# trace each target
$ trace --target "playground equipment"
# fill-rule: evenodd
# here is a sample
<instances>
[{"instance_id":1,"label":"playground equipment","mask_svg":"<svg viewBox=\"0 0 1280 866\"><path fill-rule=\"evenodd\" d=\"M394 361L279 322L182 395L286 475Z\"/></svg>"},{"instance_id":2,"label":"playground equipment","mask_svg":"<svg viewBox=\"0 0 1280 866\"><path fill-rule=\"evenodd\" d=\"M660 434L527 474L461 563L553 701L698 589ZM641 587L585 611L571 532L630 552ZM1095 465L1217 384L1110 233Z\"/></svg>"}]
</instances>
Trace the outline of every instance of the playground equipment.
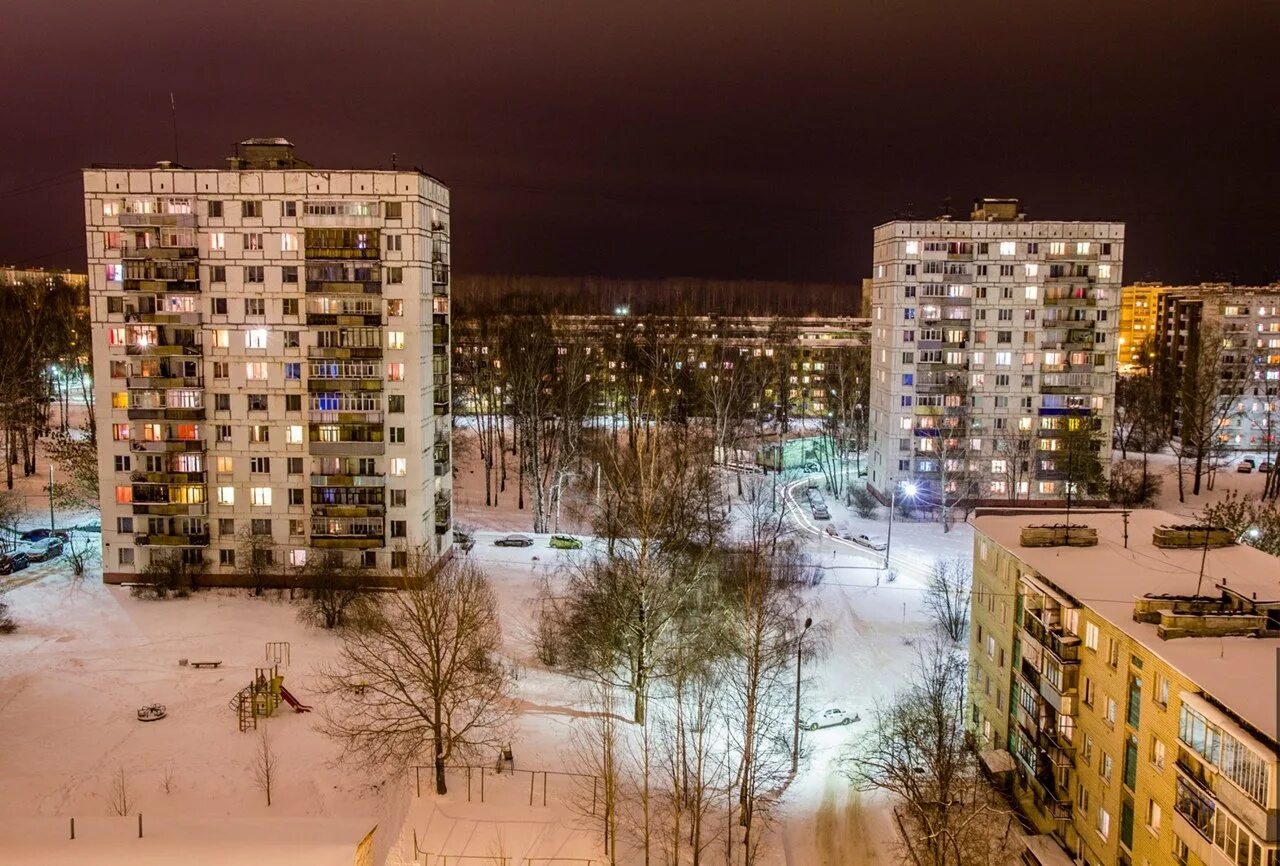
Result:
<instances>
[{"instance_id":1,"label":"playground equipment","mask_svg":"<svg viewBox=\"0 0 1280 866\"><path fill-rule=\"evenodd\" d=\"M231 699L230 706L236 711L240 731L256 730L258 718L272 715L281 702L282 677L279 673L278 666L267 668L256 668L254 679Z\"/></svg>"},{"instance_id":2,"label":"playground equipment","mask_svg":"<svg viewBox=\"0 0 1280 866\"><path fill-rule=\"evenodd\" d=\"M240 731L257 730L257 719L272 716L282 702L288 704L297 713L311 712L314 707L302 703L283 686L283 677L279 672L278 664L267 668L256 668L253 680L230 700L230 707L236 711Z\"/></svg>"},{"instance_id":3,"label":"playground equipment","mask_svg":"<svg viewBox=\"0 0 1280 866\"><path fill-rule=\"evenodd\" d=\"M164 704L154 704L142 707L137 710L137 717L140 721L147 722L158 720L164 718L167 714L167 710Z\"/></svg>"},{"instance_id":4,"label":"playground equipment","mask_svg":"<svg viewBox=\"0 0 1280 866\"><path fill-rule=\"evenodd\" d=\"M288 668L290 664L290 643L286 641L274 641L265 643L265 661Z\"/></svg>"}]
</instances>

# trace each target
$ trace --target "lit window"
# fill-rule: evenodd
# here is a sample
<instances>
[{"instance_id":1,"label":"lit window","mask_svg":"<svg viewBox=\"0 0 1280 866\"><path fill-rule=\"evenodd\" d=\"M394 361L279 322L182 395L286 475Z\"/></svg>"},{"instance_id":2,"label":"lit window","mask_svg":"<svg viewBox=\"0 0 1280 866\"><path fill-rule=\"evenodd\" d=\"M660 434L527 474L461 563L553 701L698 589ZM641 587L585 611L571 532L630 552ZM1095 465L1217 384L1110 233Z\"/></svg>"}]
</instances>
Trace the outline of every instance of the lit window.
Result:
<instances>
[{"instance_id":1,"label":"lit window","mask_svg":"<svg viewBox=\"0 0 1280 866\"><path fill-rule=\"evenodd\" d=\"M298 247L297 235L290 232L281 233L281 247L282 251L287 252L297 251Z\"/></svg>"},{"instance_id":2,"label":"lit window","mask_svg":"<svg viewBox=\"0 0 1280 866\"><path fill-rule=\"evenodd\" d=\"M1051 255L1060 255L1065 254L1065 243L1058 241L1049 243L1049 251Z\"/></svg>"},{"instance_id":3,"label":"lit window","mask_svg":"<svg viewBox=\"0 0 1280 866\"><path fill-rule=\"evenodd\" d=\"M210 250L219 251L225 250L225 233L221 232L215 232L210 234Z\"/></svg>"},{"instance_id":4,"label":"lit window","mask_svg":"<svg viewBox=\"0 0 1280 866\"><path fill-rule=\"evenodd\" d=\"M289 564L293 567L301 568L306 565L307 557L307 553L306 549L292 549L289 554Z\"/></svg>"},{"instance_id":5,"label":"lit window","mask_svg":"<svg viewBox=\"0 0 1280 866\"><path fill-rule=\"evenodd\" d=\"M392 381L403 381L405 376L405 367L404 363L398 362L387 364L387 380Z\"/></svg>"},{"instance_id":6,"label":"lit window","mask_svg":"<svg viewBox=\"0 0 1280 866\"><path fill-rule=\"evenodd\" d=\"M112 430L113 440L118 441L126 441L130 439L130 428L128 424L112 424Z\"/></svg>"},{"instance_id":7,"label":"lit window","mask_svg":"<svg viewBox=\"0 0 1280 866\"><path fill-rule=\"evenodd\" d=\"M255 506L266 507L272 505L272 489L269 487L250 487L251 505Z\"/></svg>"},{"instance_id":8,"label":"lit window","mask_svg":"<svg viewBox=\"0 0 1280 866\"><path fill-rule=\"evenodd\" d=\"M108 344L114 346L124 345L126 341L126 329L122 327L108 328Z\"/></svg>"},{"instance_id":9,"label":"lit window","mask_svg":"<svg viewBox=\"0 0 1280 866\"><path fill-rule=\"evenodd\" d=\"M906 241L905 248L906 254L911 255L919 254L919 242L914 240Z\"/></svg>"},{"instance_id":10,"label":"lit window","mask_svg":"<svg viewBox=\"0 0 1280 866\"><path fill-rule=\"evenodd\" d=\"M1099 279L1110 279L1111 275L1111 264L1100 264L1098 267L1098 275Z\"/></svg>"},{"instance_id":11,"label":"lit window","mask_svg":"<svg viewBox=\"0 0 1280 866\"><path fill-rule=\"evenodd\" d=\"M1086 255L1090 253L1091 245L1089 242L1078 242L1076 245L1077 254Z\"/></svg>"},{"instance_id":12,"label":"lit window","mask_svg":"<svg viewBox=\"0 0 1280 866\"><path fill-rule=\"evenodd\" d=\"M1027 286L1025 289L1025 300L1032 301L1037 300L1038 294L1038 290L1036 286Z\"/></svg>"},{"instance_id":13,"label":"lit window","mask_svg":"<svg viewBox=\"0 0 1280 866\"><path fill-rule=\"evenodd\" d=\"M213 346L217 348L229 348L229 329L214 329L212 333L212 338Z\"/></svg>"},{"instance_id":14,"label":"lit window","mask_svg":"<svg viewBox=\"0 0 1280 866\"><path fill-rule=\"evenodd\" d=\"M233 472L233 458L228 456L218 456L216 462L216 472L224 474Z\"/></svg>"},{"instance_id":15,"label":"lit window","mask_svg":"<svg viewBox=\"0 0 1280 866\"><path fill-rule=\"evenodd\" d=\"M234 505L235 495L235 489L231 486L222 486L217 488L217 500L220 505Z\"/></svg>"},{"instance_id":16,"label":"lit window","mask_svg":"<svg viewBox=\"0 0 1280 866\"><path fill-rule=\"evenodd\" d=\"M111 395L111 404L113 409L129 409L129 404L128 391L123 392L113 392Z\"/></svg>"},{"instance_id":17,"label":"lit window","mask_svg":"<svg viewBox=\"0 0 1280 866\"><path fill-rule=\"evenodd\" d=\"M391 476L404 476L407 472L407 459L402 457L396 457L388 460L388 471Z\"/></svg>"},{"instance_id":18,"label":"lit window","mask_svg":"<svg viewBox=\"0 0 1280 866\"><path fill-rule=\"evenodd\" d=\"M387 339L388 349L393 349L398 350L404 348L404 341L405 335L403 331L387 331Z\"/></svg>"},{"instance_id":19,"label":"lit window","mask_svg":"<svg viewBox=\"0 0 1280 866\"><path fill-rule=\"evenodd\" d=\"M1016 252L1016 243L1012 241L1001 241L999 247L1001 255L1014 255Z\"/></svg>"},{"instance_id":20,"label":"lit window","mask_svg":"<svg viewBox=\"0 0 1280 866\"><path fill-rule=\"evenodd\" d=\"M1025 267L1026 276L1033 277L1038 275L1038 263L1027 263Z\"/></svg>"},{"instance_id":21,"label":"lit window","mask_svg":"<svg viewBox=\"0 0 1280 866\"><path fill-rule=\"evenodd\" d=\"M290 425L286 427L286 442L289 444L300 444L303 440L303 429L301 425Z\"/></svg>"},{"instance_id":22,"label":"lit window","mask_svg":"<svg viewBox=\"0 0 1280 866\"><path fill-rule=\"evenodd\" d=\"M123 263L106 264L106 281L118 282L123 280Z\"/></svg>"},{"instance_id":23,"label":"lit window","mask_svg":"<svg viewBox=\"0 0 1280 866\"><path fill-rule=\"evenodd\" d=\"M116 503L129 503L133 501L133 490L131 486L116 486Z\"/></svg>"},{"instance_id":24,"label":"lit window","mask_svg":"<svg viewBox=\"0 0 1280 866\"><path fill-rule=\"evenodd\" d=\"M121 204L118 200L104 200L102 205L104 217L118 216L120 212Z\"/></svg>"},{"instance_id":25,"label":"lit window","mask_svg":"<svg viewBox=\"0 0 1280 866\"><path fill-rule=\"evenodd\" d=\"M246 331L245 336L245 345L247 349L266 349L267 345L268 329L257 328Z\"/></svg>"},{"instance_id":26,"label":"lit window","mask_svg":"<svg viewBox=\"0 0 1280 866\"><path fill-rule=\"evenodd\" d=\"M253 380L266 380L268 377L267 364L264 362L247 362L245 366L246 368L246 379Z\"/></svg>"}]
</instances>

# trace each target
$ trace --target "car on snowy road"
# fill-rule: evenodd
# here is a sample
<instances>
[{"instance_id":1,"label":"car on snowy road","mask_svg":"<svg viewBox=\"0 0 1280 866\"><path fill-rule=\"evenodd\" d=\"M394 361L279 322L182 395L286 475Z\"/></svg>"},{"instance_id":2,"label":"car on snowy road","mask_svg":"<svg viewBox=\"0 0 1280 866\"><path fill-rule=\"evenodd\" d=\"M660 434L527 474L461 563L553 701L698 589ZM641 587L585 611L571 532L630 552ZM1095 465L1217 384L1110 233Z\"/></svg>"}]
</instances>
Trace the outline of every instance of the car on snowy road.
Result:
<instances>
[{"instance_id":1,"label":"car on snowy road","mask_svg":"<svg viewBox=\"0 0 1280 866\"><path fill-rule=\"evenodd\" d=\"M864 534L860 534L855 536L851 539L854 543L871 550L878 551L885 551L888 547L887 541Z\"/></svg>"},{"instance_id":2,"label":"car on snowy road","mask_svg":"<svg viewBox=\"0 0 1280 866\"><path fill-rule=\"evenodd\" d=\"M818 503L811 506L812 514L815 520L830 520L830 514L826 505L822 503Z\"/></svg>"},{"instance_id":3,"label":"car on snowy road","mask_svg":"<svg viewBox=\"0 0 1280 866\"><path fill-rule=\"evenodd\" d=\"M813 716L801 720L801 727L810 731L815 731L821 728L848 725L861 719L856 712L850 712L837 708L828 708Z\"/></svg>"},{"instance_id":4,"label":"car on snowy road","mask_svg":"<svg viewBox=\"0 0 1280 866\"><path fill-rule=\"evenodd\" d=\"M40 541L52 537L65 541L69 540L69 533L64 530L58 530L46 528L37 528L22 533L20 537L24 542L31 542Z\"/></svg>"},{"instance_id":5,"label":"car on snowy road","mask_svg":"<svg viewBox=\"0 0 1280 866\"><path fill-rule=\"evenodd\" d=\"M29 561L27 554L21 551L15 551L7 554L0 554L0 575L7 575L19 571L28 567Z\"/></svg>"},{"instance_id":6,"label":"car on snowy road","mask_svg":"<svg viewBox=\"0 0 1280 866\"><path fill-rule=\"evenodd\" d=\"M475 546L474 538L467 532L460 530L454 530L453 535L453 540L455 544L462 548L464 552L468 552Z\"/></svg>"},{"instance_id":7,"label":"car on snowy road","mask_svg":"<svg viewBox=\"0 0 1280 866\"><path fill-rule=\"evenodd\" d=\"M31 562L43 562L61 556L64 550L63 540L55 536L51 536L28 543L24 548L25 553Z\"/></svg>"},{"instance_id":8,"label":"car on snowy road","mask_svg":"<svg viewBox=\"0 0 1280 866\"><path fill-rule=\"evenodd\" d=\"M552 535L549 541L550 548L565 550L580 550L583 546L581 541L569 535L564 535L559 534Z\"/></svg>"},{"instance_id":9,"label":"car on snowy road","mask_svg":"<svg viewBox=\"0 0 1280 866\"><path fill-rule=\"evenodd\" d=\"M494 541L494 546L507 547L531 547L534 543L533 539L527 536L519 534L511 534L499 538Z\"/></svg>"}]
</instances>

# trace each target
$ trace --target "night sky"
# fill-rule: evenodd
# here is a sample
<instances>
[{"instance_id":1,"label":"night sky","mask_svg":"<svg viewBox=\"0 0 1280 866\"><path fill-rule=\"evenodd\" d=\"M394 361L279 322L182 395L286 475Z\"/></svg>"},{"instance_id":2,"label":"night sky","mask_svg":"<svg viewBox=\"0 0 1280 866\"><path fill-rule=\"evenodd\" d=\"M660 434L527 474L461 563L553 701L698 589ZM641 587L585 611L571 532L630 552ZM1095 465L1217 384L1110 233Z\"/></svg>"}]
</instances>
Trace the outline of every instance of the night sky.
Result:
<instances>
[{"instance_id":1,"label":"night sky","mask_svg":"<svg viewBox=\"0 0 1280 866\"><path fill-rule=\"evenodd\" d=\"M961 215L977 195L1021 196L1031 217L1124 220L1128 225L1126 280L1265 282L1280 278L1280 6L1272 1L932 2L925 0L484 0L384 2L285 0L187 2L0 1L0 111L5 127L0 183L0 263L84 268L78 169L91 163L146 163L173 156L169 92L176 94L181 162L221 166L236 140L278 134L294 140L301 157L320 167L390 167L391 154L444 180L454 191L455 269L470 272L641 277L694 276L854 282L869 273L872 226L900 215L937 216L947 196Z\"/></svg>"}]
</instances>

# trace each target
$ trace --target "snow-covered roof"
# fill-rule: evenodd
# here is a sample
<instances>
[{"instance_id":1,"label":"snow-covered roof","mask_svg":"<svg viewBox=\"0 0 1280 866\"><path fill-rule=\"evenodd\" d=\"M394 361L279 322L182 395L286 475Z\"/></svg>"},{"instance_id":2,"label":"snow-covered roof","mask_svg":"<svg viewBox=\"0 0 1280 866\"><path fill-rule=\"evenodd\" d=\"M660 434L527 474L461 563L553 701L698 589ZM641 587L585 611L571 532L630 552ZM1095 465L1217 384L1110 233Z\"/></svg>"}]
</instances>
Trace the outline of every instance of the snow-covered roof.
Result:
<instances>
[{"instance_id":1,"label":"snow-covered roof","mask_svg":"<svg viewBox=\"0 0 1280 866\"><path fill-rule=\"evenodd\" d=\"M1129 511L1127 549L1124 545L1124 521L1122 511L1072 513L1072 522L1096 528L1099 543L1092 547L1021 547L1020 531L1026 525L1061 521L1060 515L985 513L972 520L977 531L1005 549L1083 605L1137 640L1143 646L1196 683L1203 691L1275 741L1277 737L1277 687L1274 672L1280 640L1249 637L1185 637L1166 640L1157 636L1157 625L1133 620L1135 600L1148 594L1220 596L1222 586L1243 597L1269 601L1280 599L1280 559L1243 544L1222 548L1161 549L1151 543L1154 528L1187 523L1187 517L1156 510ZM1204 582L1198 581L1204 556Z\"/></svg>"},{"instance_id":2,"label":"snow-covered roof","mask_svg":"<svg viewBox=\"0 0 1280 866\"><path fill-rule=\"evenodd\" d=\"M86 863L104 866L170 866L232 866L267 863L279 866L354 866L359 845L375 828L374 819L302 818L215 818L196 820L144 816L143 837L138 839L138 818L134 816L119 818L76 818L74 841L70 837L70 818L31 818L0 821L0 849L5 863L38 863L42 866L81 866Z\"/></svg>"}]
</instances>

